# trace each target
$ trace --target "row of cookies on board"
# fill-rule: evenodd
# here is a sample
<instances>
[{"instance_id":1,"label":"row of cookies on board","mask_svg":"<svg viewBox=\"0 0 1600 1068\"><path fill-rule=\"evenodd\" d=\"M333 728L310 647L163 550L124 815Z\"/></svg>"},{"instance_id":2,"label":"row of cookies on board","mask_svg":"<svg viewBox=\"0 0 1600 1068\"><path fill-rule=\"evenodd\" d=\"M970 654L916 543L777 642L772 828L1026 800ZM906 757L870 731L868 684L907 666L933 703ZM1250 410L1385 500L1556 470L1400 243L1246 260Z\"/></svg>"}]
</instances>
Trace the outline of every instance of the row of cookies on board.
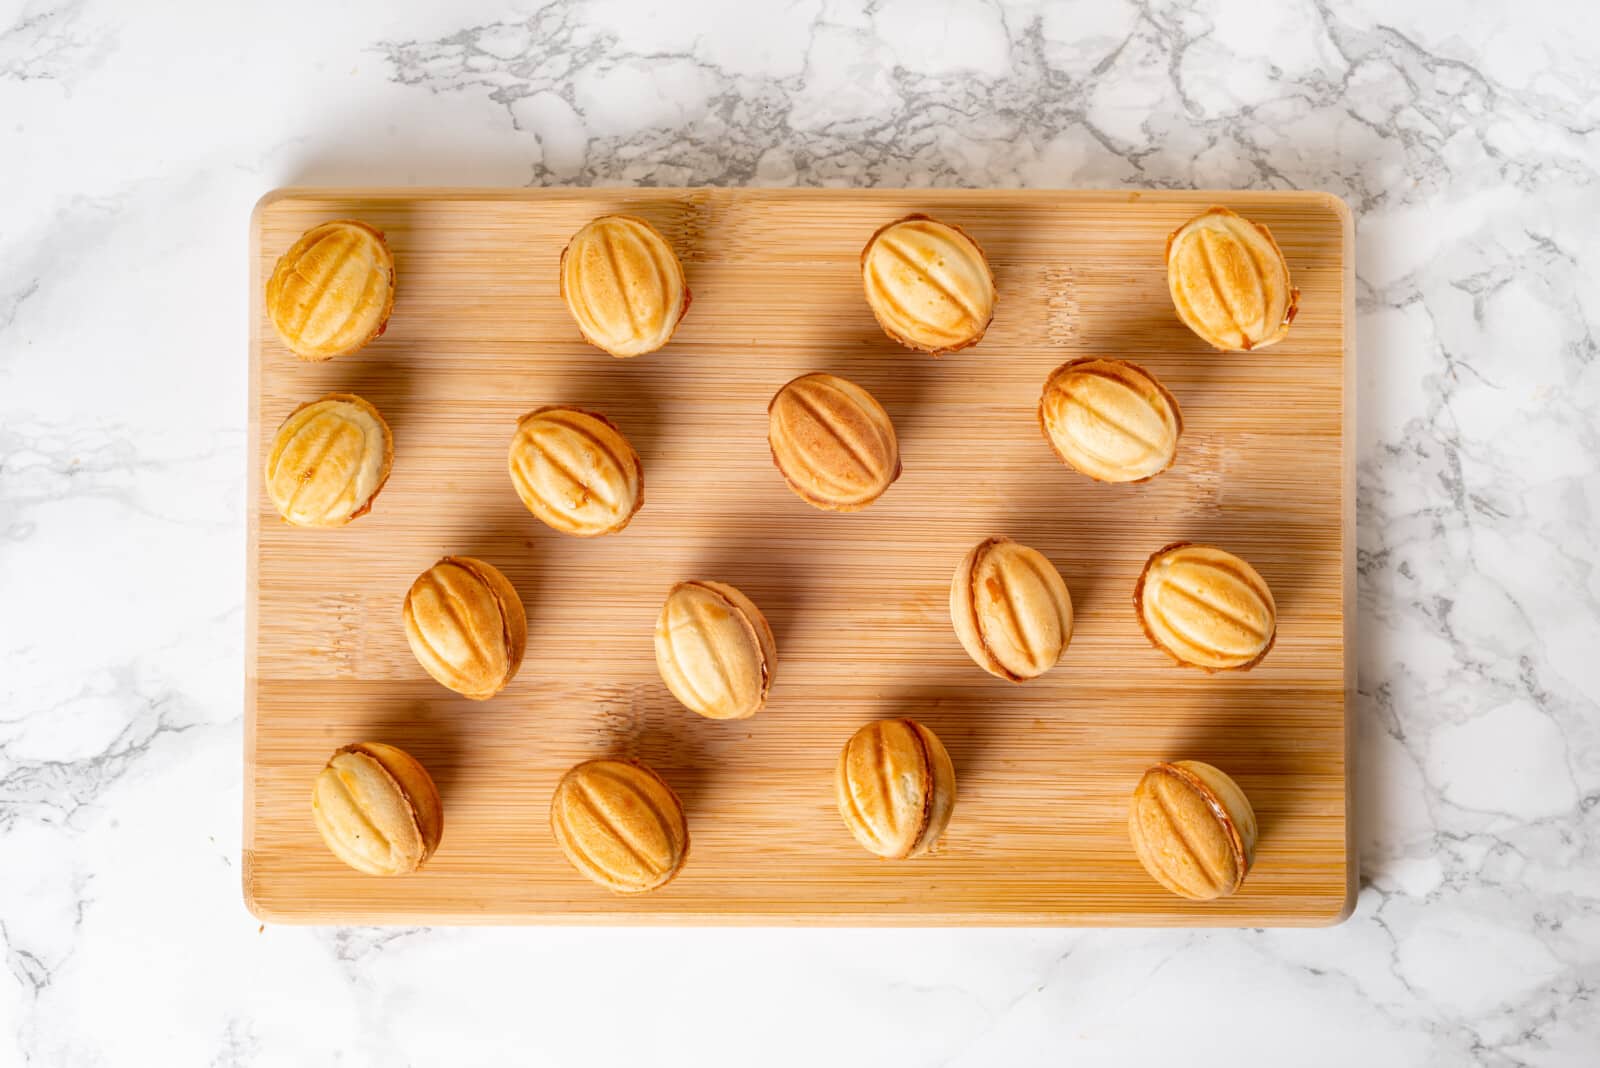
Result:
<instances>
[{"instance_id":1,"label":"row of cookies on board","mask_svg":"<svg viewBox=\"0 0 1600 1068\"><path fill-rule=\"evenodd\" d=\"M999 294L986 255L965 229L914 213L877 229L860 252L865 299L885 334L906 347L934 354L956 352L980 341L993 319ZM665 347L690 309L692 298L680 258L665 237L647 221L628 214L599 216L580 229L561 252L558 290L584 339L616 357L637 357ZM1179 318L1204 341L1223 351L1248 351L1272 345L1285 337L1299 304L1283 254L1267 228L1215 206L1172 232L1165 248L1169 291ZM354 353L384 332L395 302L395 262L383 233L365 223L346 219L327 222L305 232L278 260L266 286L266 310L275 331L289 350L302 359L320 361Z\"/></svg>"},{"instance_id":2,"label":"row of cookies on board","mask_svg":"<svg viewBox=\"0 0 1600 1068\"><path fill-rule=\"evenodd\" d=\"M1180 664L1209 672L1248 669L1263 659L1276 640L1276 608L1272 593L1260 575L1245 561L1209 547L1179 542L1151 554L1134 589L1134 604L1139 625L1152 644ZM957 640L974 663L995 677L1019 684L1038 677L1061 661L1074 632L1071 596L1061 574L1044 554L1001 535L980 541L957 564L949 589L949 615ZM654 627L654 654L661 679L683 707L709 719L745 719L764 709L777 676L778 656L773 632L760 608L740 590L724 582L697 579L678 582L669 589ZM439 684L472 700L488 700L504 690L520 670L526 646L527 616L515 586L493 564L469 556L447 556L419 575L406 592L400 615L407 641L420 666Z\"/></svg>"},{"instance_id":3,"label":"row of cookies on board","mask_svg":"<svg viewBox=\"0 0 1600 1068\"><path fill-rule=\"evenodd\" d=\"M768 444L771 459L790 488L807 503L826 511L859 511L880 498L903 474L897 431L882 404L862 386L837 375L813 371L781 386L768 405ZM1147 372L1126 360L1085 359L1069 362L1050 374L1037 410L1048 444L1067 465L1101 482L1131 482L1151 479L1173 464L1183 428L1176 400ZM508 469L514 488L528 509L556 531L583 536L618 533L643 505L644 469L636 450L618 426L603 414L563 405L548 405L520 418L509 446ZM279 515L293 526L340 527L369 512L393 469L395 445L387 422L376 406L354 394L332 393L294 408L275 433L265 468L265 489Z\"/></svg>"},{"instance_id":4,"label":"row of cookies on board","mask_svg":"<svg viewBox=\"0 0 1600 1068\"><path fill-rule=\"evenodd\" d=\"M559 779L550 804L549 823L556 845L574 869L598 885L618 893L635 894L659 889L680 873L690 853L689 823L683 802L658 773L636 761L601 759L577 764ZM1239 889L1254 859L1258 823L1247 797L1226 773L1198 761L1155 764L1142 775L1129 804L1128 829L1137 857L1153 878L1178 896L1201 901L1227 896ZM367 742L344 746L331 757L314 782L312 807L315 824L332 854L352 868L369 875L392 876L415 872L435 854L443 839L444 815L438 790L426 769L408 753L385 743ZM901 859L928 854L946 830L956 803L955 769L947 751L932 730L910 719L869 722L848 739L835 765L835 800L844 823L859 844L881 859Z\"/></svg>"},{"instance_id":5,"label":"row of cookies on board","mask_svg":"<svg viewBox=\"0 0 1600 1068\"><path fill-rule=\"evenodd\" d=\"M825 511L857 512L879 499L903 474L898 433L885 407L863 386L837 375L813 371L784 384L768 403L769 456L790 488L808 504ZM1049 375L1037 409L1047 442L1065 464L1101 482L1131 482L1151 479L1173 464L1182 432L1182 415L1175 399L1151 374L1128 361L1094 358L1071 361ZM586 537L622 531L644 502L644 469L638 453L619 427L603 414L565 405L546 405L519 418L509 447L508 468L515 491L530 511L557 531ZM354 394L332 393L294 408L276 430L265 468L265 491L279 514L290 525L309 527L340 527L369 512L392 471L396 452L388 422L376 406Z\"/></svg>"}]
</instances>

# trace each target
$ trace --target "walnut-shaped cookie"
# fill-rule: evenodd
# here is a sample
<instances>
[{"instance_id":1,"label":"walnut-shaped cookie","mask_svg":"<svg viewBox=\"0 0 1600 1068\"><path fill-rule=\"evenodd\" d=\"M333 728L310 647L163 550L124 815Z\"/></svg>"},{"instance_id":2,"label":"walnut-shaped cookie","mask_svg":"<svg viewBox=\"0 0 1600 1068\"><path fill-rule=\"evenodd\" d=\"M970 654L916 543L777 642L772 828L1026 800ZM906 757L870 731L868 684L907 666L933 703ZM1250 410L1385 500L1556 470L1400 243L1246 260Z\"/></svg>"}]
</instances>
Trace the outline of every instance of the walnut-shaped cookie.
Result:
<instances>
[{"instance_id":1,"label":"walnut-shaped cookie","mask_svg":"<svg viewBox=\"0 0 1600 1068\"><path fill-rule=\"evenodd\" d=\"M893 424L880 403L861 386L832 374L814 373L796 378L780 389L769 405L769 445L775 464L795 493L818 509L833 511L858 511L875 501L902 474L898 442Z\"/></svg>"},{"instance_id":2,"label":"walnut-shaped cookie","mask_svg":"<svg viewBox=\"0 0 1600 1068\"><path fill-rule=\"evenodd\" d=\"M376 407L352 394L332 393L296 408L277 429L265 466L264 490L281 517L292 525L307 527L338 527L367 512L390 475L394 452L391 431Z\"/></svg>"},{"instance_id":3,"label":"walnut-shaped cookie","mask_svg":"<svg viewBox=\"0 0 1600 1068\"><path fill-rule=\"evenodd\" d=\"M1211 900L1231 895L1239 889L1254 861L1258 826L1250 801L1232 779L1213 766L1193 760L1159 764L1146 771L1135 790L1129 817L1129 833L1139 860L1148 873L1171 892L1192 900Z\"/></svg>"},{"instance_id":4,"label":"walnut-shaped cookie","mask_svg":"<svg viewBox=\"0 0 1600 1068\"><path fill-rule=\"evenodd\" d=\"M553 529L582 538L619 532L626 527L643 503L644 483L642 462L630 443L610 421L600 414L571 407L549 405L521 417L509 450L509 472L516 491L528 510Z\"/></svg>"},{"instance_id":5,"label":"walnut-shaped cookie","mask_svg":"<svg viewBox=\"0 0 1600 1068\"><path fill-rule=\"evenodd\" d=\"M876 230L862 252L861 263L866 300L881 327L893 339L908 347L937 355L962 349L979 342L992 320L996 303L996 286L984 252L963 229L922 215L910 215Z\"/></svg>"},{"instance_id":6,"label":"walnut-shaped cookie","mask_svg":"<svg viewBox=\"0 0 1600 1068\"><path fill-rule=\"evenodd\" d=\"M1004 537L991 537L974 546L958 565L950 588L950 613L958 639L973 661L994 676L1017 683L1040 676L1062 658L1073 632L1073 610L1069 591L1059 571L1042 553Z\"/></svg>"},{"instance_id":7,"label":"walnut-shaped cookie","mask_svg":"<svg viewBox=\"0 0 1600 1068\"><path fill-rule=\"evenodd\" d=\"M660 676L681 704L700 715L714 719L743 719L755 714L765 705L775 674L777 660L774 636L763 614L749 598L731 585L710 581L685 581L674 586L665 601L655 628L655 655Z\"/></svg>"},{"instance_id":8,"label":"walnut-shaped cookie","mask_svg":"<svg viewBox=\"0 0 1600 1068\"><path fill-rule=\"evenodd\" d=\"M836 802L846 826L862 846L879 857L898 859L919 856L932 850L948 826L957 799L954 767L944 745L930 729L907 718L871 722L852 735L839 756L835 777Z\"/></svg>"},{"instance_id":9,"label":"walnut-shaped cookie","mask_svg":"<svg viewBox=\"0 0 1600 1068\"><path fill-rule=\"evenodd\" d=\"M346 746L334 753L313 783L312 815L321 836L334 855L355 870L371 875L401 875L417 870L436 850L442 838L443 816L439 794L427 770L406 752L385 743L365 742Z\"/></svg>"},{"instance_id":10,"label":"walnut-shaped cookie","mask_svg":"<svg viewBox=\"0 0 1600 1068\"><path fill-rule=\"evenodd\" d=\"M1183 427L1181 412L1175 397L1148 371L1130 361L1086 357L1066 363L1053 372L1045 385L1039 408L1040 423L1046 437L1059 458L1070 467L1100 482L1137 482L1152 478L1172 466Z\"/></svg>"},{"instance_id":11,"label":"walnut-shaped cookie","mask_svg":"<svg viewBox=\"0 0 1600 1068\"><path fill-rule=\"evenodd\" d=\"M1180 663L1209 671L1252 668L1266 656L1276 638L1276 605L1268 584L1250 564L1235 555L1214 547L1176 541L1151 555L1135 587L1134 602L1140 623L1150 641Z\"/></svg>"},{"instance_id":12,"label":"walnut-shaped cookie","mask_svg":"<svg viewBox=\"0 0 1600 1068\"><path fill-rule=\"evenodd\" d=\"M640 893L661 888L679 873L689 850L688 826L682 802L662 778L652 770L637 763L606 759L589 761L572 768L559 782L551 804L550 822L558 847L574 868L596 884L618 893Z\"/></svg>"},{"instance_id":13,"label":"walnut-shaped cookie","mask_svg":"<svg viewBox=\"0 0 1600 1068\"><path fill-rule=\"evenodd\" d=\"M526 647L526 622L523 604L511 582L496 568L480 559L449 555L417 577L406 595L403 610L406 638L419 664L440 684L473 700L486 700L502 691L519 670Z\"/></svg>"},{"instance_id":14,"label":"walnut-shaped cookie","mask_svg":"<svg viewBox=\"0 0 1600 1068\"><path fill-rule=\"evenodd\" d=\"M266 286L265 308L276 333L294 354L304 360L321 361L355 352L384 332L393 305L395 285L395 263L382 232L356 220L335 220L307 230L278 260Z\"/></svg>"},{"instance_id":15,"label":"walnut-shaped cookie","mask_svg":"<svg viewBox=\"0 0 1600 1068\"><path fill-rule=\"evenodd\" d=\"M1168 238L1166 254L1169 290L1179 318L1199 337L1220 351L1249 351L1273 345L1285 337L1298 309L1299 292L1291 283L1287 262L1269 230L1223 207L1214 207L1180 227Z\"/></svg>"},{"instance_id":16,"label":"walnut-shaped cookie","mask_svg":"<svg viewBox=\"0 0 1600 1068\"><path fill-rule=\"evenodd\" d=\"M691 299L681 263L665 237L643 219L621 214L599 217L579 230L562 253L560 269L560 293L586 341L618 358L633 357L658 350L670 340L687 311Z\"/></svg>"}]
</instances>

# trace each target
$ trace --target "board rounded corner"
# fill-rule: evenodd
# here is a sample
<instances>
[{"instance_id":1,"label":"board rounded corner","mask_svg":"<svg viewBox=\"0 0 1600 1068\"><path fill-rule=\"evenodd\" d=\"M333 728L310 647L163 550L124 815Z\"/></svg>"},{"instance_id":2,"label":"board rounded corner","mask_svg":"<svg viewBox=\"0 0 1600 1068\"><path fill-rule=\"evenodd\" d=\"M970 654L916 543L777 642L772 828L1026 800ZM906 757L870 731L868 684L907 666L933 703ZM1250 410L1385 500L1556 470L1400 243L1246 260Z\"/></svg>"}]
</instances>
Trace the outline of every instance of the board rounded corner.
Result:
<instances>
[{"instance_id":1,"label":"board rounded corner","mask_svg":"<svg viewBox=\"0 0 1600 1068\"><path fill-rule=\"evenodd\" d=\"M254 851L246 847L241 854L241 875L240 882L241 900L248 913L262 924L286 924L296 922L296 917L267 900L254 859Z\"/></svg>"}]
</instances>

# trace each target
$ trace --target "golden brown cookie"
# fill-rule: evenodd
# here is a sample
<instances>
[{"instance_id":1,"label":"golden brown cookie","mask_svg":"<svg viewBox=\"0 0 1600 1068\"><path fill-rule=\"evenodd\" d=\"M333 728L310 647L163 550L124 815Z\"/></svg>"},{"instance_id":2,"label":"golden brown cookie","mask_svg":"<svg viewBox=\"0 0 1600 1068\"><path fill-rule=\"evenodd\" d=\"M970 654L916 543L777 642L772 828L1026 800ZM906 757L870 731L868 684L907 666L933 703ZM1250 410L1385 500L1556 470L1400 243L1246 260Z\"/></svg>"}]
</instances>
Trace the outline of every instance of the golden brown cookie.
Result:
<instances>
[{"instance_id":1,"label":"golden brown cookie","mask_svg":"<svg viewBox=\"0 0 1600 1068\"><path fill-rule=\"evenodd\" d=\"M911 215L879 228L862 251L861 262L866 300L882 328L893 339L910 348L935 354L953 352L979 342L992 320L996 301L995 281L983 251L963 229L922 215Z\"/></svg>"},{"instance_id":2,"label":"golden brown cookie","mask_svg":"<svg viewBox=\"0 0 1600 1068\"><path fill-rule=\"evenodd\" d=\"M654 351L667 344L687 311L691 299L681 263L667 240L644 219L621 214L599 217L579 230L562 253L560 269L560 293L586 341L616 357L633 357Z\"/></svg>"},{"instance_id":3,"label":"golden brown cookie","mask_svg":"<svg viewBox=\"0 0 1600 1068\"><path fill-rule=\"evenodd\" d=\"M795 493L820 510L856 511L872 503L902 474L897 439L890 417L874 397L859 385L834 375L813 372L787 383L769 403L769 445L775 463Z\"/></svg>"},{"instance_id":4,"label":"golden brown cookie","mask_svg":"<svg viewBox=\"0 0 1600 1068\"><path fill-rule=\"evenodd\" d=\"M389 427L378 410L362 398L349 394L333 393L294 409L277 430L265 467L264 489L279 514L292 525L308 527L340 526L367 512L389 476L393 459L393 442Z\"/></svg>"},{"instance_id":5,"label":"golden brown cookie","mask_svg":"<svg viewBox=\"0 0 1600 1068\"><path fill-rule=\"evenodd\" d=\"M1180 663L1210 671L1251 668L1261 661L1276 640L1276 608L1272 593L1263 578L1243 559L1213 547L1176 541L1150 556L1134 590L1134 603L1141 625L1150 641Z\"/></svg>"},{"instance_id":6,"label":"golden brown cookie","mask_svg":"<svg viewBox=\"0 0 1600 1068\"><path fill-rule=\"evenodd\" d=\"M582 538L619 532L626 527L643 503L643 466L636 452L619 430L602 415L573 407L547 406L521 417L509 451L509 471L516 491L528 510L555 530Z\"/></svg>"},{"instance_id":7,"label":"golden brown cookie","mask_svg":"<svg viewBox=\"0 0 1600 1068\"><path fill-rule=\"evenodd\" d=\"M1073 611L1069 591L1060 573L1042 553L1004 537L990 537L970 550L957 568L950 588L950 613L959 641L974 661L992 675L1015 682L1035 678L1054 666L1065 652L1073 632Z\"/></svg>"},{"instance_id":8,"label":"golden brown cookie","mask_svg":"<svg viewBox=\"0 0 1600 1068\"><path fill-rule=\"evenodd\" d=\"M279 258L267 283L265 307L274 328L287 347L302 359L320 361L355 352L384 332L393 305L395 274L393 257L381 232L356 220L337 220L309 229Z\"/></svg>"},{"instance_id":9,"label":"golden brown cookie","mask_svg":"<svg viewBox=\"0 0 1600 1068\"><path fill-rule=\"evenodd\" d=\"M846 826L861 845L881 858L898 859L922 855L933 849L949 823L956 799L955 773L949 755L934 732L908 718L871 722L852 735L840 755L835 775L836 799Z\"/></svg>"},{"instance_id":10,"label":"golden brown cookie","mask_svg":"<svg viewBox=\"0 0 1600 1068\"><path fill-rule=\"evenodd\" d=\"M1056 369L1047 380L1038 410L1041 426L1054 451L1068 466L1101 482L1133 482L1147 480L1166 470L1174 461L1183 426L1178 402L1152 374L1134 363L1116 359L1086 358L1071 361Z\"/></svg>"},{"instance_id":11,"label":"golden brown cookie","mask_svg":"<svg viewBox=\"0 0 1600 1068\"><path fill-rule=\"evenodd\" d=\"M1230 777L1212 766L1194 760L1159 764L1146 771L1134 792L1128 827L1137 856L1148 873L1174 894L1194 900L1213 900L1237 892L1254 861L1258 824L1249 800Z\"/></svg>"},{"instance_id":12,"label":"golden brown cookie","mask_svg":"<svg viewBox=\"0 0 1600 1068\"><path fill-rule=\"evenodd\" d=\"M403 750L381 743L370 742L347 745L336 752L315 780L311 806L316 825L327 846L341 861L358 871L374 875L398 875L415 871L436 851L442 837L443 823L442 805L435 784L423 766Z\"/></svg>"},{"instance_id":13,"label":"golden brown cookie","mask_svg":"<svg viewBox=\"0 0 1600 1068\"><path fill-rule=\"evenodd\" d=\"M1179 317L1193 332L1215 348L1228 351L1248 351L1272 345L1284 338L1297 311L1299 292L1292 286L1287 262L1267 227L1245 220L1227 208L1215 206L1178 229L1168 238L1166 254L1169 290Z\"/></svg>"},{"instance_id":14,"label":"golden brown cookie","mask_svg":"<svg viewBox=\"0 0 1600 1068\"><path fill-rule=\"evenodd\" d=\"M671 880L681 869L689 848L689 833L682 803L668 785L652 770L632 762L605 759L588 761L571 769L559 782L551 806L551 827L561 852L583 876L617 893L638 893L657 889Z\"/></svg>"},{"instance_id":15,"label":"golden brown cookie","mask_svg":"<svg viewBox=\"0 0 1600 1068\"><path fill-rule=\"evenodd\" d=\"M419 576L410 587L404 602L403 614L407 640L418 662L440 684L473 700L486 700L503 690L520 668L526 645L526 622L523 604L513 585L499 570L482 560L461 556L447 556Z\"/></svg>"},{"instance_id":16,"label":"golden brown cookie","mask_svg":"<svg viewBox=\"0 0 1600 1068\"><path fill-rule=\"evenodd\" d=\"M711 719L742 719L763 708L776 672L775 639L765 617L753 602L733 586L711 581L685 581L673 586L664 604L655 628L655 653L659 673L673 695L690 710Z\"/></svg>"}]
</instances>

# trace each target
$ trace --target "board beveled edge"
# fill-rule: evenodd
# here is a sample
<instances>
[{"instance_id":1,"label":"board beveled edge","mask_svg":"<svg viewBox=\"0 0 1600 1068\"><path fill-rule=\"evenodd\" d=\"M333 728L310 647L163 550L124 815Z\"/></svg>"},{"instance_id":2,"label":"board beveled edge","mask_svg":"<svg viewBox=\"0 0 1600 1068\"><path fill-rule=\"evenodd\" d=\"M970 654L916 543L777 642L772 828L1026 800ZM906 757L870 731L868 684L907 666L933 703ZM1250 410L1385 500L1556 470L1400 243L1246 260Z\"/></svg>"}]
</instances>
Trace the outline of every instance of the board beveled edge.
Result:
<instances>
[{"instance_id":1,"label":"board beveled edge","mask_svg":"<svg viewBox=\"0 0 1600 1068\"><path fill-rule=\"evenodd\" d=\"M258 303L262 298L262 280L260 276L260 243L262 214L270 204L288 194L281 189L264 194L254 205L248 219L248 288L246 306L249 323L247 404L246 489L245 515L247 524L245 574L243 722L242 736L243 754L241 794L243 805L240 875L241 891L246 909L261 922L284 922L259 902L254 864L254 850L256 833L255 762L257 735L259 628L259 495L262 491L259 456L261 371L260 364L260 309Z\"/></svg>"},{"instance_id":2,"label":"board beveled edge","mask_svg":"<svg viewBox=\"0 0 1600 1068\"><path fill-rule=\"evenodd\" d=\"M835 188L799 187L648 187L651 196L685 197L712 192L834 198L890 199L916 193L944 196L1005 196L1034 201L1122 196L1132 203L1148 195L1188 202L1308 200L1333 212L1340 222L1342 390L1341 462L1343 477L1341 508L1343 683L1344 896L1333 911L1304 910L1291 916L1182 911L1132 918L1119 914L1021 912L975 915L969 912L919 914L702 912L697 913L615 910L497 913L384 910L343 913L288 910L262 901L254 865L256 827L255 768L258 691L259 578L261 473L257 454L260 432L261 293L260 244L262 213L280 201L294 199L427 200L532 200L563 196L608 196L637 187L436 187L284 186L269 190L256 201L249 216L247 313L249 317L245 603L241 889L244 907L262 923L311 926L325 924L480 926L746 926L925 927L1312 928L1342 925L1353 913L1359 896L1359 859L1355 844L1355 744L1352 727L1355 688L1356 502L1357 352L1355 334L1354 214L1346 199L1322 190L1131 190L1112 188L1066 188L990 189L911 187Z\"/></svg>"},{"instance_id":3,"label":"board beveled edge","mask_svg":"<svg viewBox=\"0 0 1600 1068\"><path fill-rule=\"evenodd\" d=\"M1360 866L1355 833L1355 805L1356 747L1352 720L1356 694L1355 629L1357 602L1357 474L1356 451L1358 380L1358 355L1356 341L1354 214L1348 202L1336 194L1324 192L1319 194L1340 219L1343 299L1341 330L1343 368L1341 448L1343 473L1341 531L1343 558L1343 580L1341 584L1341 606L1343 634L1343 707L1346 889L1343 907L1322 926L1334 926L1347 921L1355 911L1360 889Z\"/></svg>"}]
</instances>

